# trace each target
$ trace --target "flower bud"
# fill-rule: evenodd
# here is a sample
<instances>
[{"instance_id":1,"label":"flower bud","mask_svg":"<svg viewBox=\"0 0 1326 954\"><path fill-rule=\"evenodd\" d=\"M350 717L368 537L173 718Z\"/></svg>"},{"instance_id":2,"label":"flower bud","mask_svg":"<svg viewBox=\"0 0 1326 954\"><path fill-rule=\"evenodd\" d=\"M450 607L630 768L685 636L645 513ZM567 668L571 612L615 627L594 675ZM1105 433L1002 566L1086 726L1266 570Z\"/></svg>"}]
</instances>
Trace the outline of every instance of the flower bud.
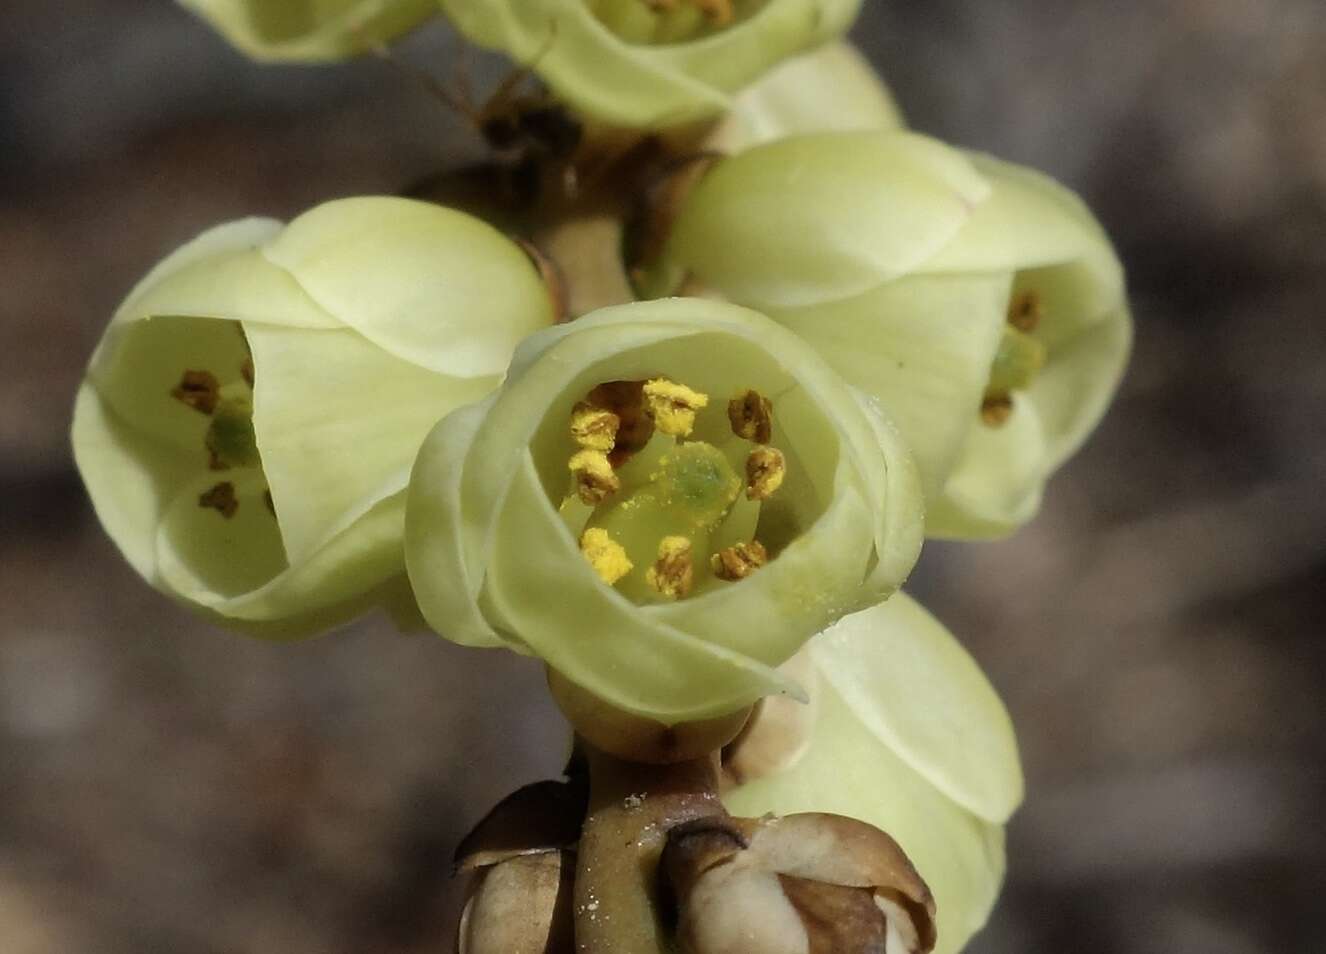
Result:
<instances>
[{"instance_id":1,"label":"flower bud","mask_svg":"<svg viewBox=\"0 0 1326 954\"><path fill-rule=\"evenodd\" d=\"M436 12L435 0L320 0L316 3L292 3L279 0L180 0L181 4L203 18L237 48L256 60L317 62L342 59L365 52L378 44L392 40L417 26Z\"/></svg>"},{"instance_id":2,"label":"flower bud","mask_svg":"<svg viewBox=\"0 0 1326 954\"><path fill-rule=\"evenodd\" d=\"M834 41L785 60L734 97L730 111L700 141L697 149L736 153L759 144L801 134L837 131L899 129L905 123L891 92L856 48L847 41Z\"/></svg>"},{"instance_id":3,"label":"flower bud","mask_svg":"<svg viewBox=\"0 0 1326 954\"><path fill-rule=\"evenodd\" d=\"M725 954L736 951L759 951L768 954L797 954L808 951L830 951L845 954L924 954L933 948L935 905L930 892L895 841L877 828L848 817L816 813L757 819L702 818L671 829L660 867L676 898L678 947L685 954Z\"/></svg>"},{"instance_id":4,"label":"flower bud","mask_svg":"<svg viewBox=\"0 0 1326 954\"><path fill-rule=\"evenodd\" d=\"M423 615L438 632L461 644L508 647L540 656L565 679L617 709L668 725L725 715L769 693L798 692L775 668L830 622L897 587L915 560L920 541L919 493L907 454L873 404L843 384L799 339L756 313L718 301L675 299L613 307L534 335L521 345L501 391L442 420L422 448L411 479L406 538L406 563ZM757 445L733 432L728 402L752 389L771 399L770 445L783 455L782 484L763 500L748 495L745 461ZM613 449L602 452L617 485L587 503L577 492L578 476L569 463L584 451L574 427L587 402L619 418ZM762 545L768 561L740 579L724 579L714 572L713 554L752 540Z\"/></svg>"},{"instance_id":5,"label":"flower bud","mask_svg":"<svg viewBox=\"0 0 1326 954\"><path fill-rule=\"evenodd\" d=\"M460 918L456 949L459 954L571 954L575 951L573 910L574 852L563 850L550 850L511 857L478 871Z\"/></svg>"},{"instance_id":6,"label":"flower bud","mask_svg":"<svg viewBox=\"0 0 1326 954\"><path fill-rule=\"evenodd\" d=\"M441 0L443 11L471 41L502 52L537 71L557 97L591 120L618 127L663 128L715 115L730 106L730 95L783 59L844 32L857 12L861 0L486 0Z\"/></svg>"},{"instance_id":7,"label":"flower bud","mask_svg":"<svg viewBox=\"0 0 1326 954\"><path fill-rule=\"evenodd\" d=\"M724 804L735 814L758 816L768 813L828 812L859 819L889 833L906 853L935 896L938 921L938 954L955 954L985 922L1000 888L1004 870L1003 825L1022 798L1022 778L1009 716L977 666L945 628L902 592L881 605L845 618L807 645L816 670L818 711L807 751L794 765L751 780L723 794Z\"/></svg>"},{"instance_id":8,"label":"flower bud","mask_svg":"<svg viewBox=\"0 0 1326 954\"><path fill-rule=\"evenodd\" d=\"M686 200L661 257L640 287L663 295L684 282L765 312L812 344L848 382L874 395L894 418L917 459L926 494L928 534L951 537L990 537L1009 532L1035 515L1045 480L1085 439L1111 401L1126 360L1132 333L1121 268L1099 225L1076 197L1042 175L983 156L967 155L925 137L897 130L803 136L758 147L713 165Z\"/></svg>"},{"instance_id":9,"label":"flower bud","mask_svg":"<svg viewBox=\"0 0 1326 954\"><path fill-rule=\"evenodd\" d=\"M255 218L219 226L181 248L153 269L119 308L94 354L77 399L72 434L75 459L104 527L136 570L156 588L222 619L283 634L346 618L370 602L372 591L402 575L403 492L413 458L428 429L451 409L482 397L497 385L518 339L551 321L551 304L534 268L518 247L478 220L434 205L393 198L355 198L326 203L286 224Z\"/></svg>"}]
</instances>

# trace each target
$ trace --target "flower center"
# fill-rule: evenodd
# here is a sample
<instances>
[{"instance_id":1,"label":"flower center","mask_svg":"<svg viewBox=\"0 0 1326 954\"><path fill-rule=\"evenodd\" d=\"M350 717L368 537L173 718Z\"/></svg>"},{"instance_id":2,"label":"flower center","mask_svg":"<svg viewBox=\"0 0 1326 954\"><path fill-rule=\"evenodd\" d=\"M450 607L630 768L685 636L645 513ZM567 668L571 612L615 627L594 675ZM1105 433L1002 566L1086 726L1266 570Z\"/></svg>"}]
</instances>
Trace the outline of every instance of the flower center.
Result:
<instances>
[{"instance_id":1,"label":"flower center","mask_svg":"<svg viewBox=\"0 0 1326 954\"><path fill-rule=\"evenodd\" d=\"M730 27L750 17L765 5L768 0L584 0L591 14L623 40L635 44L654 45L684 42L697 39Z\"/></svg>"},{"instance_id":2,"label":"flower center","mask_svg":"<svg viewBox=\"0 0 1326 954\"><path fill-rule=\"evenodd\" d=\"M1014 294L1010 301L1006 325L994 360L980 411L982 421L988 426L1000 427L1007 421L1013 410L1012 393L1029 388L1047 359L1046 347L1032 335L1041 321L1042 309L1040 297L1035 290L1026 290Z\"/></svg>"},{"instance_id":3,"label":"flower center","mask_svg":"<svg viewBox=\"0 0 1326 954\"><path fill-rule=\"evenodd\" d=\"M560 510L579 537L582 553L604 582L640 602L684 598L706 580L740 581L768 561L767 550L753 539L761 504L780 487L787 467L782 453L767 444L772 432L772 403L752 389L733 396L726 409L733 436L721 445L691 438L698 417L709 404L709 396L662 376L643 382L613 382L595 388L572 412L569 432L578 448L568 460L573 484Z\"/></svg>"}]
</instances>

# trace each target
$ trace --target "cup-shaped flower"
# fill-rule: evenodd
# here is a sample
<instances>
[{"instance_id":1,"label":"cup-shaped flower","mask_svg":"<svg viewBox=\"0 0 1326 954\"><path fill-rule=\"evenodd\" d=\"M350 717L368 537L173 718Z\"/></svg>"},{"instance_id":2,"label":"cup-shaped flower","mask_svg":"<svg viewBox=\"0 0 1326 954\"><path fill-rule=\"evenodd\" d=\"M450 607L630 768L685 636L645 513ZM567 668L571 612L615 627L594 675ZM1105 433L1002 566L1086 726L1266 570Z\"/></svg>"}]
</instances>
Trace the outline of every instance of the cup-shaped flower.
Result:
<instances>
[{"instance_id":1,"label":"cup-shaped flower","mask_svg":"<svg viewBox=\"0 0 1326 954\"><path fill-rule=\"evenodd\" d=\"M618 709L669 725L723 715L768 694L799 691L776 667L837 617L884 597L900 584L917 556L923 530L915 471L893 429L869 399L847 386L797 337L748 309L710 300L673 299L609 307L532 336L521 345L502 388L488 399L448 415L429 436L414 467L407 506L406 563L424 618L441 634L461 644L507 647L542 657L563 679Z\"/></svg>"},{"instance_id":2,"label":"cup-shaped flower","mask_svg":"<svg viewBox=\"0 0 1326 954\"><path fill-rule=\"evenodd\" d=\"M817 708L808 748L790 768L745 783L723 794L725 806L735 814L753 817L823 811L860 819L888 833L899 843L933 893L938 913L938 954L955 954L985 922L999 891L1004 871L1004 824L1022 799L1022 778L1014 735L1005 708L975 663L941 624L901 592L884 604L845 618L806 647L818 678L810 681Z\"/></svg>"},{"instance_id":3,"label":"cup-shaped flower","mask_svg":"<svg viewBox=\"0 0 1326 954\"><path fill-rule=\"evenodd\" d=\"M1104 233L1080 200L1047 177L988 157L966 154L918 134L896 130L808 135L764 145L714 164L684 202L662 256L641 287L650 294L665 294L684 281L763 312L812 343L843 377L879 398L913 450L925 484L930 535L980 538L1007 533L1035 515L1046 478L1079 447L1107 408L1126 362L1132 332L1121 267Z\"/></svg>"},{"instance_id":4,"label":"cup-shaped flower","mask_svg":"<svg viewBox=\"0 0 1326 954\"><path fill-rule=\"evenodd\" d=\"M417 447L439 417L497 387L518 340L552 321L550 300L533 265L518 246L475 218L425 203L381 196L329 201L286 224L253 218L216 227L171 254L147 275L120 306L96 350L77 398L72 435L76 460L102 524L136 570L161 591L236 623L258 624L278 635L354 613L385 580L403 580L403 492Z\"/></svg>"},{"instance_id":5,"label":"cup-shaped flower","mask_svg":"<svg viewBox=\"0 0 1326 954\"><path fill-rule=\"evenodd\" d=\"M784 58L842 33L853 20L862 0L487 0L441 0L442 8L462 33L479 45L501 51L536 70L559 99L590 120L614 127L661 128L713 116L727 108L732 94Z\"/></svg>"},{"instance_id":6,"label":"cup-shaped flower","mask_svg":"<svg viewBox=\"0 0 1326 954\"><path fill-rule=\"evenodd\" d=\"M701 140L698 148L734 154L759 144L801 134L838 131L898 129L906 125L894 97L866 59L848 41L833 41L785 60L735 96L730 109Z\"/></svg>"},{"instance_id":7,"label":"cup-shaped flower","mask_svg":"<svg viewBox=\"0 0 1326 954\"><path fill-rule=\"evenodd\" d=\"M237 48L254 59L262 61L320 62L347 58L364 52L376 45L395 39L437 13L436 0L322 0L294 3L281 0L178 0L182 5L198 14Z\"/></svg>"}]
</instances>

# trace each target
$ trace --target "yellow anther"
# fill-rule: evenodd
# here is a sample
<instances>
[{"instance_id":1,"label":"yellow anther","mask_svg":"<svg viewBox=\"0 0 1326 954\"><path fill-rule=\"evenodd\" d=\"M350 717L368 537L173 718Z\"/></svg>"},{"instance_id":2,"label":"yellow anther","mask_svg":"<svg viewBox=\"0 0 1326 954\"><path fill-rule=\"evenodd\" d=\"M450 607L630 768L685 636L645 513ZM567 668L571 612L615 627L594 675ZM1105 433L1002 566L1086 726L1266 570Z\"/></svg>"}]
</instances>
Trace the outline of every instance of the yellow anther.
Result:
<instances>
[{"instance_id":1,"label":"yellow anther","mask_svg":"<svg viewBox=\"0 0 1326 954\"><path fill-rule=\"evenodd\" d=\"M568 465L575 480L576 492L582 502L588 505L597 505L613 493L620 489L620 481L606 455L602 450L585 449L578 452L571 457Z\"/></svg>"},{"instance_id":2,"label":"yellow anther","mask_svg":"<svg viewBox=\"0 0 1326 954\"><path fill-rule=\"evenodd\" d=\"M746 463L746 498L752 500L766 500L781 486L786 474L786 462L782 452L773 447L758 447L749 454Z\"/></svg>"},{"instance_id":3,"label":"yellow anther","mask_svg":"<svg viewBox=\"0 0 1326 954\"><path fill-rule=\"evenodd\" d=\"M987 426L994 428L1002 427L1006 423L1012 412L1013 406L1011 397L1006 394L1000 395L986 396L982 403L980 410L980 416L983 423Z\"/></svg>"},{"instance_id":4,"label":"yellow anther","mask_svg":"<svg viewBox=\"0 0 1326 954\"><path fill-rule=\"evenodd\" d=\"M200 507L214 509L227 519L232 518L238 509L239 503L235 496L233 484L227 481L218 483L199 496L198 503Z\"/></svg>"},{"instance_id":5,"label":"yellow anther","mask_svg":"<svg viewBox=\"0 0 1326 954\"><path fill-rule=\"evenodd\" d=\"M670 599L685 597L691 590L694 578L691 540L682 536L666 536L660 541L657 560L651 568L646 571L646 581L653 590Z\"/></svg>"},{"instance_id":6,"label":"yellow anther","mask_svg":"<svg viewBox=\"0 0 1326 954\"><path fill-rule=\"evenodd\" d=\"M584 531L580 539L580 550L604 584L611 586L631 571L634 567L622 546L611 539L608 531L602 528L591 528Z\"/></svg>"},{"instance_id":7,"label":"yellow anther","mask_svg":"<svg viewBox=\"0 0 1326 954\"><path fill-rule=\"evenodd\" d=\"M676 437L688 437L694 428L696 412L708 404L708 396L665 378L658 378L646 382L643 391L649 410L657 428L665 434Z\"/></svg>"},{"instance_id":8,"label":"yellow anther","mask_svg":"<svg viewBox=\"0 0 1326 954\"><path fill-rule=\"evenodd\" d=\"M619 423L614 446L609 456L614 467L620 466L638 451L647 445L654 432L654 424L646 409L642 381L613 381L598 385L588 393L586 403L609 411L618 417Z\"/></svg>"},{"instance_id":9,"label":"yellow anther","mask_svg":"<svg viewBox=\"0 0 1326 954\"><path fill-rule=\"evenodd\" d=\"M171 392L171 396L197 411L206 415L212 415L220 396L220 387L217 378L207 370L184 370L179 383Z\"/></svg>"},{"instance_id":10,"label":"yellow anther","mask_svg":"<svg viewBox=\"0 0 1326 954\"><path fill-rule=\"evenodd\" d=\"M764 546L756 540L749 543L739 543L726 548L711 556L711 568L715 576L726 581L737 581L745 578L768 562L768 555Z\"/></svg>"},{"instance_id":11,"label":"yellow anther","mask_svg":"<svg viewBox=\"0 0 1326 954\"><path fill-rule=\"evenodd\" d=\"M1027 290L1014 295L1010 300L1007 316L1007 322L1021 332L1028 333L1034 331L1043 316L1041 298L1035 290Z\"/></svg>"},{"instance_id":12,"label":"yellow anther","mask_svg":"<svg viewBox=\"0 0 1326 954\"><path fill-rule=\"evenodd\" d=\"M578 402L573 409L570 428L572 437L578 445L584 448L601 451L605 453L613 449L621 422L619 417L612 412L585 402Z\"/></svg>"},{"instance_id":13,"label":"yellow anther","mask_svg":"<svg viewBox=\"0 0 1326 954\"><path fill-rule=\"evenodd\" d=\"M747 390L732 398L728 406L728 416L734 435L761 444L768 444L771 438L772 426L772 402L755 390Z\"/></svg>"}]
</instances>

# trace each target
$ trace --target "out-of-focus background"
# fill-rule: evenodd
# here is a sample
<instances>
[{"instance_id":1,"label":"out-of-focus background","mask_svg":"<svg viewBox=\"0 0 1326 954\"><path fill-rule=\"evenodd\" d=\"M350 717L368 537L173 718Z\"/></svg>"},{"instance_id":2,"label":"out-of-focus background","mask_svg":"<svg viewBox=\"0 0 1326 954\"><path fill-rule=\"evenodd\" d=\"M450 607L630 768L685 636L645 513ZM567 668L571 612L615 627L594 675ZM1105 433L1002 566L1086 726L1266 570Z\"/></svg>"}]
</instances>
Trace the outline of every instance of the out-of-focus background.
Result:
<instances>
[{"instance_id":1,"label":"out-of-focus background","mask_svg":"<svg viewBox=\"0 0 1326 954\"><path fill-rule=\"evenodd\" d=\"M1046 169L1084 194L1116 238L1130 272L1138 326L1136 355L1116 407L1087 449L1052 483L1042 517L1013 539L993 546L929 546L913 587L966 641L1006 697L1021 737L1030 796L1010 829L1011 877L993 922L971 949L978 954L1309 954L1319 952L1326 867L1326 676L1326 6L1318 0L981 0L874 0L855 31L918 129ZM332 195L399 190L478 144L462 123L381 62L315 70L253 66L166 0L7 0L0 9L0 950L7 954L430 952L449 950L456 891L447 874L455 841L489 804L518 784L557 771L564 735L534 666L501 654L464 651L433 637L399 637L379 618L294 647L260 644L210 628L144 587L99 530L71 463L66 432L79 373L116 302L155 259L212 223L257 212L285 217ZM429 30L404 45L407 56L447 76L460 55L444 30Z\"/></svg>"}]
</instances>

